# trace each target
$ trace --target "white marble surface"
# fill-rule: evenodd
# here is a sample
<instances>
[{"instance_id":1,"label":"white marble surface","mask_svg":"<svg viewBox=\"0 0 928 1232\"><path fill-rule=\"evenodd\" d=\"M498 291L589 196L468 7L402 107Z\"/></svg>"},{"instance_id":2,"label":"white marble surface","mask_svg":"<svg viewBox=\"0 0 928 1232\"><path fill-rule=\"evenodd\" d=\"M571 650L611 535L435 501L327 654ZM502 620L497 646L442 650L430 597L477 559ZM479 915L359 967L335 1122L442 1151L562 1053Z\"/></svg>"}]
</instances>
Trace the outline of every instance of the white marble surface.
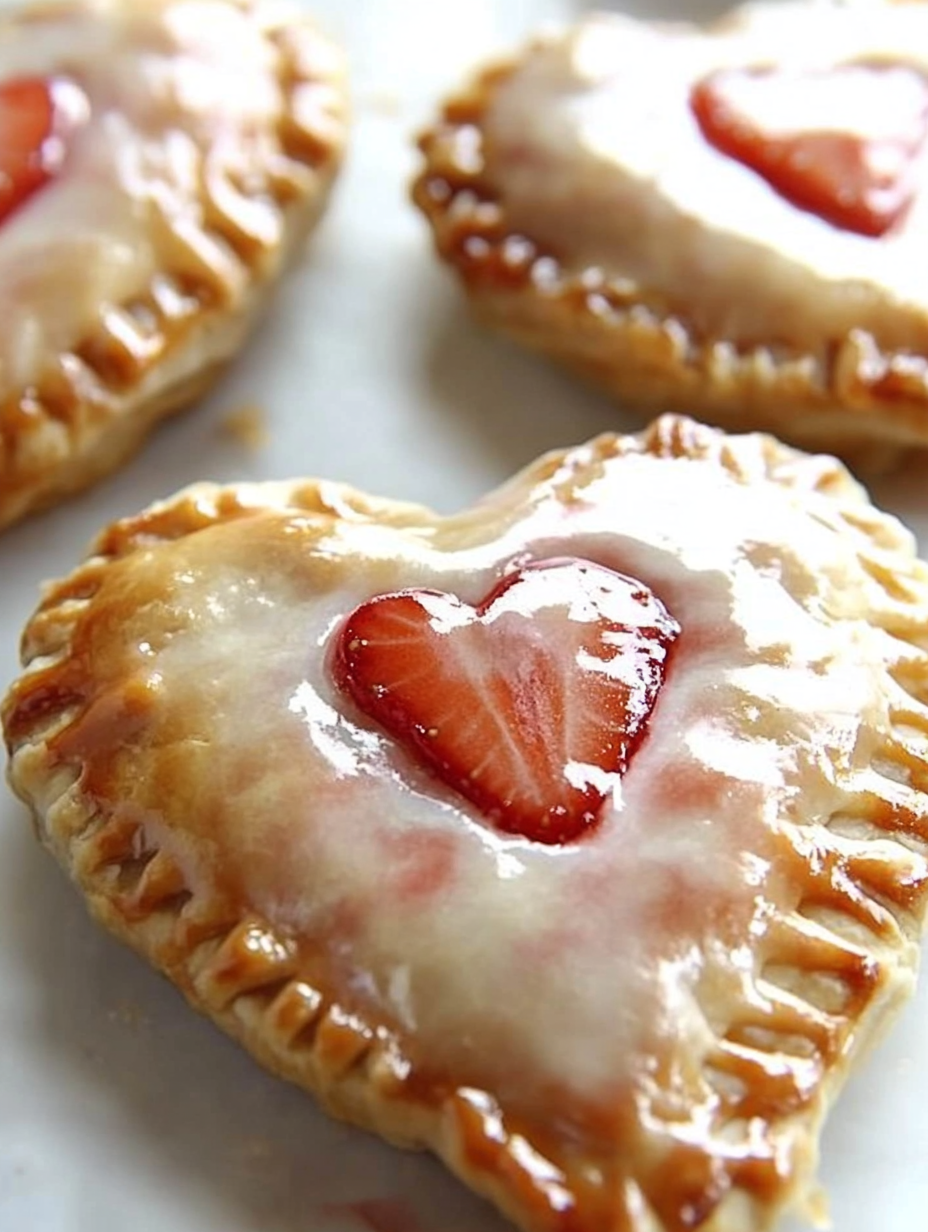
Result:
<instances>
[{"instance_id":1,"label":"white marble surface","mask_svg":"<svg viewBox=\"0 0 928 1232\"><path fill-rule=\"evenodd\" d=\"M514 43L538 21L571 16L586 6L564 0L319 0L313 7L350 50L357 117L351 156L335 200L308 262L289 282L258 340L208 403L164 429L132 466L81 499L0 538L0 690L16 672L16 640L43 579L69 569L98 525L196 479L270 478L299 473L328 475L386 495L424 501L446 512L466 504L540 452L627 423L603 400L470 325L451 284L433 262L423 224L406 202L405 185L414 163L409 134L428 117L432 102L478 58ZM325 1119L303 1095L272 1079L184 1005L168 985L94 927L56 866L34 843L24 811L0 789L0 1232L357 1232L366 1225L343 1204L400 1197L407 1205L403 1231L434 1232L500 1232L502 1224L426 1158L403 1155ZM822 1171L838 1232L918 1232L928 1224L928 980L892 1035L848 1091L827 1131ZM881 502L909 518L928 550L928 482L924 468L878 488ZM270 434L266 449L251 453L221 429L229 413L252 402L264 409ZM710 4L639 1L639 9L662 15L712 9Z\"/></svg>"}]
</instances>

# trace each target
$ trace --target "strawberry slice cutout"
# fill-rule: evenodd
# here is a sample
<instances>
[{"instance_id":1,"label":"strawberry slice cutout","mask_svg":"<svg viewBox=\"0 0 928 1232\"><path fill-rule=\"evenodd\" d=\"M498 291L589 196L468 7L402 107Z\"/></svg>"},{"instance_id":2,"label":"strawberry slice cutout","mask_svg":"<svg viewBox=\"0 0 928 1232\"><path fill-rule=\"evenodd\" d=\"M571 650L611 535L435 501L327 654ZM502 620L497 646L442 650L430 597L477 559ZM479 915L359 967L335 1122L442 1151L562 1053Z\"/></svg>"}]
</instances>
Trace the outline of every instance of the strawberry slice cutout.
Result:
<instances>
[{"instance_id":1,"label":"strawberry slice cutout","mask_svg":"<svg viewBox=\"0 0 928 1232\"><path fill-rule=\"evenodd\" d=\"M799 73L768 70L720 70L697 84L690 95L691 107L705 137L712 146L756 172L787 200L837 227L870 237L881 237L897 223L910 204L918 184L918 163L928 132L928 84L920 74L907 67L848 64L827 71Z\"/></svg>"},{"instance_id":2,"label":"strawberry slice cutout","mask_svg":"<svg viewBox=\"0 0 928 1232\"><path fill-rule=\"evenodd\" d=\"M429 590L408 590L378 596L356 609L341 629L335 646L334 673L337 684L369 715L449 785L475 804L498 829L543 843L567 843L579 838L591 828L641 740L664 678L669 649L681 630L662 603L639 581L583 560L557 559L531 565L505 577L479 606L473 607L451 594Z\"/></svg>"},{"instance_id":3,"label":"strawberry slice cutout","mask_svg":"<svg viewBox=\"0 0 928 1232\"><path fill-rule=\"evenodd\" d=\"M0 83L0 223L59 172L66 155L66 136L79 112L86 110L86 100L80 90L70 82L29 76Z\"/></svg>"}]
</instances>

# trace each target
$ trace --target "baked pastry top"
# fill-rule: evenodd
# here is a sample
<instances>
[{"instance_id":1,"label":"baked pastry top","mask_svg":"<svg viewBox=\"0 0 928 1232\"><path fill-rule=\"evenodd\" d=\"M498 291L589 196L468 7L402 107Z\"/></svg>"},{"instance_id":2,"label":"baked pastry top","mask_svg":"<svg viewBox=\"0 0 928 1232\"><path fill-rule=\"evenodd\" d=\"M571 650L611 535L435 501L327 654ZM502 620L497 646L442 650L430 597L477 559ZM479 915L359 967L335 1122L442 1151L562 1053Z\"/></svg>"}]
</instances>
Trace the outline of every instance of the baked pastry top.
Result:
<instances>
[{"instance_id":1,"label":"baked pastry top","mask_svg":"<svg viewBox=\"0 0 928 1232\"><path fill-rule=\"evenodd\" d=\"M580 449L545 457L473 509L448 519L321 481L196 488L108 529L72 576L51 586L23 638L25 670L2 706L13 788L33 807L40 834L83 890L95 915L145 955L270 1068L314 1091L331 1111L408 1145L425 1145L530 1232L765 1228L787 1204L811 1200L819 1124L851 1061L911 988L928 889L928 574L903 527L875 509L842 467L756 437L733 437L667 416L639 437L603 437Z\"/></svg>"},{"instance_id":2,"label":"baked pastry top","mask_svg":"<svg viewBox=\"0 0 928 1232\"><path fill-rule=\"evenodd\" d=\"M270 284L320 213L344 140L344 84L341 57L293 6L248 0L62 0L4 14L0 22L0 122L4 135L0 205L0 307L5 325L0 345L0 525L83 485L121 461L156 419L197 395L238 348Z\"/></svg>"},{"instance_id":3,"label":"baked pastry top","mask_svg":"<svg viewBox=\"0 0 928 1232\"><path fill-rule=\"evenodd\" d=\"M446 106L439 123L421 139L426 162L413 194L433 225L440 253L463 274L478 308L492 323L581 370L633 405L691 408L726 423L758 425L814 446L874 456L869 442L928 445L928 309L919 257L928 220L928 76L928 4L789 0L785 3L746 5L711 27L643 22L616 14L592 14L564 33L538 38L521 57L484 71Z\"/></svg>"}]
</instances>

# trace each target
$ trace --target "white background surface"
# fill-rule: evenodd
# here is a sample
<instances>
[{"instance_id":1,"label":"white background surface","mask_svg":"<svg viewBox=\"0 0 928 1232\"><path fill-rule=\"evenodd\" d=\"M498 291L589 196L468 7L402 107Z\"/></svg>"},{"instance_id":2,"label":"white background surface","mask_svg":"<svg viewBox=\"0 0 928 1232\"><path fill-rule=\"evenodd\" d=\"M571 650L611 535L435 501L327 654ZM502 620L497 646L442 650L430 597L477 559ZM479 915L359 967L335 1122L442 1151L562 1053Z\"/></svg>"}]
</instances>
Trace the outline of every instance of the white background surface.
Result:
<instances>
[{"instance_id":1,"label":"white background surface","mask_svg":"<svg viewBox=\"0 0 928 1232\"><path fill-rule=\"evenodd\" d=\"M426 502L447 513L468 503L545 449L577 442L605 429L632 426L605 401L470 324L450 279L434 262L424 225L406 201L406 183L415 164L409 135L429 117L434 101L480 58L513 44L541 20L573 17L587 6L567 0L318 0L313 9L350 50L356 113L351 155L332 207L305 265L289 281L259 337L208 403L163 429L135 462L89 495L0 537L0 691L15 674L17 634L35 604L40 580L69 570L98 526L196 479L238 480L316 474L348 481L380 494ZM265 1075L218 1032L191 1012L167 984L90 924L75 893L32 837L24 810L0 787L0 1232L357 1232L371 1226L343 1206L361 1200L402 1198L405 1218L388 1232L499 1232L503 1225L427 1158L405 1155L326 1120L305 1096ZM838 1232L920 1232L928 1226L928 991L926 985L877 1056L847 1092L826 1135L823 1169ZM927 462L875 490L881 502L908 518L928 549L928 466ZM250 451L222 428L229 414L250 403L263 409L270 438L265 449ZM639 11L660 14L711 12L713 4L639 3Z\"/></svg>"}]
</instances>

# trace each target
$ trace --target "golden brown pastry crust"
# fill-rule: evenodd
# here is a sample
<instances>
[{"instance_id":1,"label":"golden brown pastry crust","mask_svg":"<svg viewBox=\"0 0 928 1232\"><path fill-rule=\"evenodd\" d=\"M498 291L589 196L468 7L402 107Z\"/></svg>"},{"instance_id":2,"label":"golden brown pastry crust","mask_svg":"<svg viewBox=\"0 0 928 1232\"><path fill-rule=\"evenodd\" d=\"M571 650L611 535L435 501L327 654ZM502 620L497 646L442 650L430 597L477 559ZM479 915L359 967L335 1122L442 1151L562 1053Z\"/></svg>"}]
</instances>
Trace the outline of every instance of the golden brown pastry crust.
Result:
<instances>
[{"instance_id":1,"label":"golden brown pastry crust","mask_svg":"<svg viewBox=\"0 0 928 1232\"><path fill-rule=\"evenodd\" d=\"M489 66L443 105L439 118L418 140L425 163L413 182L412 197L430 225L438 254L460 277L477 316L488 325L563 364L629 406L651 413L667 410L696 415L732 431L764 429L805 449L836 453L864 471L875 472L896 465L909 450L928 446L928 356L882 347L879 338L862 329L822 339L810 350L781 341L744 344L706 334L681 310L669 310L659 290L636 286L618 270L570 272L560 267L558 254L513 225L483 162L484 123L495 92L520 66L521 59L511 59Z\"/></svg>"},{"instance_id":2,"label":"golden brown pastry crust","mask_svg":"<svg viewBox=\"0 0 928 1232\"><path fill-rule=\"evenodd\" d=\"M338 522L416 529L431 523L427 510L372 499L332 484L305 482L223 488L202 484L102 532L87 560L68 578L49 587L23 638L24 673L2 705L11 785L34 811L39 835L71 874L99 921L165 972L193 1004L241 1042L269 1069L311 1091L329 1111L405 1146L426 1146L528 1232L678 1232L697 1227L712 1232L767 1228L787 1204L811 1201L820 1123L854 1059L910 988L928 897L928 576L899 525L872 508L845 470L827 458L804 457L762 436L735 438L668 415L638 437L602 437L584 449L544 457L503 491L526 494L556 481L568 503L612 460L639 455L669 462L682 459L738 484L787 490L796 500L825 498L828 519L853 541L868 578L868 624L882 632L887 689L885 728L875 735L868 781L848 787L842 811L823 823L801 812L780 824L786 863L799 888L795 908L775 919L763 943L764 999L745 1003L732 1021L712 1024L719 1038L698 1074L655 1075L661 1130L628 1125L614 1176L596 1177L535 1133L526 1151L526 1129L499 1107L492 1092L434 1084L413 1065L402 1033L345 1005L339 988L319 983L312 957L299 937L283 934L248 907L192 885L170 853L147 846L138 816L96 811L88 777L100 763L69 752L68 733L84 724L85 748L88 713L111 702L80 642L112 577L104 619L121 619L122 581L136 568L145 574L161 545L281 509L322 527ZM127 688L116 702L124 731L147 706L144 691ZM704 1099L705 1123L698 1133L673 1099ZM577 1207L557 1209L551 1176L560 1177Z\"/></svg>"},{"instance_id":3,"label":"golden brown pastry crust","mask_svg":"<svg viewBox=\"0 0 928 1232\"><path fill-rule=\"evenodd\" d=\"M15 390L0 400L0 528L89 485L118 466L138 448L157 421L189 405L206 392L234 356L257 321L274 281L295 259L322 212L343 152L347 111L345 74L341 54L302 16L265 0L226 0L254 21L255 35L275 47L286 105L264 163L250 166L248 184L220 195L221 181L203 176L198 233L163 237L169 257L154 275L146 292L121 305L101 305L97 325L70 350L52 359L35 385ZM66 3L34 6L11 20L24 22L73 7ZM249 200L258 201L280 224L270 229L248 213ZM267 237L277 230L279 242Z\"/></svg>"}]
</instances>

